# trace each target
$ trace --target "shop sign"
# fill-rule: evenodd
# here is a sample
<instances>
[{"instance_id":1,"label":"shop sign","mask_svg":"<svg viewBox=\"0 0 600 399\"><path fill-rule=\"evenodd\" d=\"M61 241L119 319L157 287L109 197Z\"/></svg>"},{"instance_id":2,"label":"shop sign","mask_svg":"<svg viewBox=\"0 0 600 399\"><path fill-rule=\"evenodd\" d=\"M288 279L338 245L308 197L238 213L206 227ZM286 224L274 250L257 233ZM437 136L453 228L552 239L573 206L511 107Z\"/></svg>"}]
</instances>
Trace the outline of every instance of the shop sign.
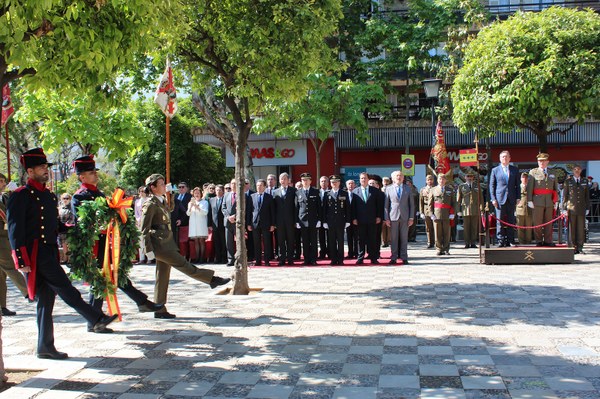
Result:
<instances>
[{"instance_id":1,"label":"shop sign","mask_svg":"<svg viewBox=\"0 0 600 399\"><path fill-rule=\"evenodd\" d=\"M249 142L249 153L254 166L307 165L307 155L306 142L303 140L291 141L284 140L280 141L273 141ZM231 167L235 166L234 157L230 151L226 151L226 166Z\"/></svg>"}]
</instances>

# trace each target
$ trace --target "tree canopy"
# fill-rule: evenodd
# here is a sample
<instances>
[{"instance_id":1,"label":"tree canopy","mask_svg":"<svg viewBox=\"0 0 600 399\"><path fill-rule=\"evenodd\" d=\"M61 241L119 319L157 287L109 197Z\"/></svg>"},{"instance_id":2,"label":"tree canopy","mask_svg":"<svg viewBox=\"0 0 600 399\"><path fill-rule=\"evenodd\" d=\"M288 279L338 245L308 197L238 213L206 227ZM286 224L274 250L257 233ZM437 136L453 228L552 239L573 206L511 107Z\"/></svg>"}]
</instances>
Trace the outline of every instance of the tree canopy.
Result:
<instances>
[{"instance_id":1,"label":"tree canopy","mask_svg":"<svg viewBox=\"0 0 600 399\"><path fill-rule=\"evenodd\" d=\"M592 11L581 11L560 7L552 7L538 13L518 12L505 21L499 21L482 30L466 49L464 65L459 72L452 90L454 109L454 121L463 133L478 127L483 135L493 135L497 131L512 131L514 127L531 129L538 138L541 150L546 150L548 135L560 131L552 126L557 119L572 119L580 123L587 117L600 115L600 16Z\"/></svg>"}]
</instances>

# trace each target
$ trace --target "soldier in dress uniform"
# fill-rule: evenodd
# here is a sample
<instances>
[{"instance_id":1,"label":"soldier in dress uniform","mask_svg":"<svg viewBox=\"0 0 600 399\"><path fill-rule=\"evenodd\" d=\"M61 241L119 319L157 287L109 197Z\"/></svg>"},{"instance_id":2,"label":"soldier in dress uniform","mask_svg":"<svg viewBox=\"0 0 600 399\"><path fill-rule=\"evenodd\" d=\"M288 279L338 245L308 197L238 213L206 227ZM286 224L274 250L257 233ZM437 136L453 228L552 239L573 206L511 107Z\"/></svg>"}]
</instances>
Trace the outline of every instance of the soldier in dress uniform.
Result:
<instances>
[{"instance_id":1,"label":"soldier in dress uniform","mask_svg":"<svg viewBox=\"0 0 600 399\"><path fill-rule=\"evenodd\" d=\"M93 201L97 198L102 197L106 197L104 193L98 189L97 185L99 181L95 161L92 155L87 155L75 159L72 164L73 168L81 183L80 187L72 197L71 201L72 211L76 218L78 209L84 201ZM163 308L163 304L156 304L148 300L148 296L132 285L131 280L127 279L125 285L118 287L136 303L140 312L156 312ZM101 233L94 247L94 255L98 260L98 268L103 268L106 240L106 234ZM97 298L90 291L89 302L91 306L100 311L103 305L103 297ZM105 333L111 333L114 331L109 328L102 330L94 330L92 325L88 323L88 332Z\"/></svg>"},{"instance_id":2,"label":"soldier in dress uniform","mask_svg":"<svg viewBox=\"0 0 600 399\"><path fill-rule=\"evenodd\" d=\"M454 214L451 214L451 210L455 211L457 206L453 186L447 183L447 179L445 174L439 172L438 177L438 185L432 188L429 195L429 209L434 225L436 240L435 244L437 249L437 255L440 256L445 254L449 255L450 237L450 220L454 218Z\"/></svg>"},{"instance_id":3,"label":"soldier in dress uniform","mask_svg":"<svg viewBox=\"0 0 600 399\"><path fill-rule=\"evenodd\" d=\"M434 186L434 178L431 174L426 177L426 186L420 189L419 198L419 210L421 219L423 219L425 223L428 244L427 248L435 248L435 233L433 223L431 210L429 201L430 197L429 195L431 190Z\"/></svg>"},{"instance_id":4,"label":"soldier in dress uniform","mask_svg":"<svg viewBox=\"0 0 600 399\"><path fill-rule=\"evenodd\" d=\"M524 172L521 175L521 180L520 189L521 195L520 200L516 206L516 215L517 225L528 227L533 226L532 210L527 205L527 193L528 195L527 187L529 174ZM518 238L519 244L530 244L532 240L533 232L531 228L518 228Z\"/></svg>"},{"instance_id":5,"label":"soldier in dress uniform","mask_svg":"<svg viewBox=\"0 0 600 399\"><path fill-rule=\"evenodd\" d=\"M330 265L343 265L344 253L344 231L350 225L351 219L351 209L347 192L340 189L341 176L337 175L330 175L329 179L332 189L326 192L323 201L323 227L328 231L329 255L331 260Z\"/></svg>"},{"instance_id":6,"label":"soldier in dress uniform","mask_svg":"<svg viewBox=\"0 0 600 399\"><path fill-rule=\"evenodd\" d=\"M557 209L559 204L558 191L558 185L556 177L548 172L549 156L547 153L541 153L537 155L538 167L530 170L527 191L528 208L533 209L533 224L536 226L549 222L553 217L553 210ZM553 231L552 224L548 224L545 226L534 229L535 238L537 242L537 246L549 246L554 247L552 232Z\"/></svg>"},{"instance_id":7,"label":"soldier in dress uniform","mask_svg":"<svg viewBox=\"0 0 600 399\"><path fill-rule=\"evenodd\" d=\"M465 248L477 248L480 214L481 207L483 204L483 199L481 191L474 180L475 174L472 172L468 172L466 176L467 181L459 186L457 194L457 202L461 209L457 216L462 216L463 221Z\"/></svg>"},{"instance_id":8,"label":"soldier in dress uniform","mask_svg":"<svg viewBox=\"0 0 600 399\"><path fill-rule=\"evenodd\" d=\"M146 254L149 260L156 259L156 278L154 296L154 303L166 304L171 268L173 267L196 280L206 283L212 288L228 283L231 279L214 276L214 270L198 268L181 255L172 235L170 215L173 207L173 201L169 204L167 203L165 178L159 174L153 174L145 180L146 189L149 199L144 203L141 226L142 235L145 241ZM171 319L177 317L167 311L166 306L154 313L155 318L164 319Z\"/></svg>"},{"instance_id":9,"label":"soldier in dress uniform","mask_svg":"<svg viewBox=\"0 0 600 399\"><path fill-rule=\"evenodd\" d=\"M27 172L28 178L26 185L19 188L8 198L7 209L8 231L15 267L22 272L26 272L30 300L37 296L37 312L38 334L37 357L47 359L64 359L69 356L65 353L57 351L54 345L54 339L52 315L56 294L85 318L92 325L94 330L104 330L118 315L107 316L84 301L79 291L74 288L60 264L57 237L60 225L58 218L57 197L44 186L49 179L49 164L42 149L36 148L21 154L20 162Z\"/></svg>"},{"instance_id":10,"label":"soldier in dress uniform","mask_svg":"<svg viewBox=\"0 0 600 399\"><path fill-rule=\"evenodd\" d=\"M581 176L582 168L577 164L573 166L573 175L566 179L562 194L562 207L563 213L567 214L569 225L569 240L574 248L575 254L583 253L582 249L585 239L585 216L589 213L590 199L588 180Z\"/></svg>"},{"instance_id":11,"label":"soldier in dress uniform","mask_svg":"<svg viewBox=\"0 0 600 399\"><path fill-rule=\"evenodd\" d=\"M322 209L321 200L319 194L319 190L311 186L312 177L310 173L301 173L302 187L296 191L296 200L298 212L297 225L300 229L302 240L302 245L304 260L304 265L316 265L317 257L317 240L318 228L321 227L321 217Z\"/></svg>"},{"instance_id":12,"label":"soldier in dress uniform","mask_svg":"<svg viewBox=\"0 0 600 399\"><path fill-rule=\"evenodd\" d=\"M0 303L2 316L13 316L17 313L7 308L7 286L6 281L8 276L24 297L28 298L27 284L22 274L15 269L11 253L11 249L9 241L6 220L6 204L8 200L9 193L5 193L0 196ZM0 193L2 193L7 186L7 180L5 175L0 172ZM10 184L17 188L16 184L11 182Z\"/></svg>"}]
</instances>

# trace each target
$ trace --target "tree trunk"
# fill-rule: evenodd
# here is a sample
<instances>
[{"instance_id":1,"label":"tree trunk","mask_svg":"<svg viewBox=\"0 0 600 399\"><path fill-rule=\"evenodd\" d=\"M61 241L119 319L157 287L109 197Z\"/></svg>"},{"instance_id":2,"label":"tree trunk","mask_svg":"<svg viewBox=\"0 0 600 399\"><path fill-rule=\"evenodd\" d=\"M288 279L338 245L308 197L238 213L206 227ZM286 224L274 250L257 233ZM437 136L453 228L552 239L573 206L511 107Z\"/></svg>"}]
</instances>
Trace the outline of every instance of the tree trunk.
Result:
<instances>
[{"instance_id":1,"label":"tree trunk","mask_svg":"<svg viewBox=\"0 0 600 399\"><path fill-rule=\"evenodd\" d=\"M250 148L248 144L246 144L245 161L245 178L249 180L251 188L255 188L255 178L253 168L253 161L250 154Z\"/></svg>"},{"instance_id":2,"label":"tree trunk","mask_svg":"<svg viewBox=\"0 0 600 399\"><path fill-rule=\"evenodd\" d=\"M536 135L538 139L539 145L539 149L541 153L547 153L548 151L548 135L546 131L542 131L538 131L534 132Z\"/></svg>"},{"instance_id":3,"label":"tree trunk","mask_svg":"<svg viewBox=\"0 0 600 399\"><path fill-rule=\"evenodd\" d=\"M236 250L234 268L234 286L231 293L234 295L247 295L249 291L247 272L247 253L245 240L246 232L246 214L245 210L246 204L246 199L244 183L246 178L245 171L245 161L247 154L247 142L250 129L246 126L240 126L238 132L238 136L235 141L235 172L237 205L236 210Z\"/></svg>"}]
</instances>

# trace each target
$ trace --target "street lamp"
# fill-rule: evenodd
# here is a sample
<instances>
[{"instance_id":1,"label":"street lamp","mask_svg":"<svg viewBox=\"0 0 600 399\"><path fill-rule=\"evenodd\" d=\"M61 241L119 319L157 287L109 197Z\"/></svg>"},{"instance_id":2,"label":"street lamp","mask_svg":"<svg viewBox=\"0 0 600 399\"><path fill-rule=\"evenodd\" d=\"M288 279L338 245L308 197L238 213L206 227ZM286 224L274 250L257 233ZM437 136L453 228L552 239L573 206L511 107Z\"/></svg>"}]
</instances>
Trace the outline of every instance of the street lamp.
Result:
<instances>
[{"instance_id":1,"label":"street lamp","mask_svg":"<svg viewBox=\"0 0 600 399\"><path fill-rule=\"evenodd\" d=\"M422 81L424 88L425 93L427 98L431 100L432 127L435 135L435 102L439 97L439 93L442 83L442 79L430 78L432 79L426 79Z\"/></svg>"}]
</instances>

